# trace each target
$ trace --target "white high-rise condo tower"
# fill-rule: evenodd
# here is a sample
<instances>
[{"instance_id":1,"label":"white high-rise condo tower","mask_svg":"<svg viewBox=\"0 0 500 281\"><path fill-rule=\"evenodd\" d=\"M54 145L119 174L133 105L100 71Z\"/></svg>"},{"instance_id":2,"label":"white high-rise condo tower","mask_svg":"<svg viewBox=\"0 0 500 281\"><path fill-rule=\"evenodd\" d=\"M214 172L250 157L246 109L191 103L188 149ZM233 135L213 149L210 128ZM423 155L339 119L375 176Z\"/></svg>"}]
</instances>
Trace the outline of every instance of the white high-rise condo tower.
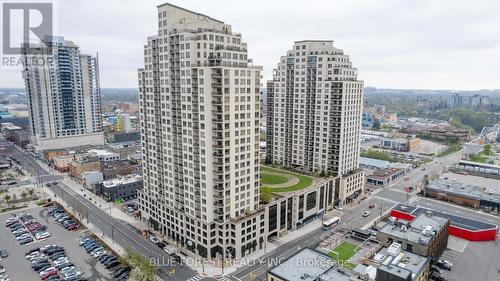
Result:
<instances>
[{"instance_id":1,"label":"white high-rise condo tower","mask_svg":"<svg viewBox=\"0 0 500 281\"><path fill-rule=\"evenodd\" d=\"M26 47L22 49L24 66L23 75L28 100L29 116L31 127L31 142L37 151L74 147L85 145L102 145L104 141L101 118L101 96L99 84L99 72L97 58L80 53L79 47L70 41L66 41L61 37L46 37L39 46Z\"/></svg>"},{"instance_id":2,"label":"white high-rise condo tower","mask_svg":"<svg viewBox=\"0 0 500 281\"><path fill-rule=\"evenodd\" d=\"M144 187L139 196L140 209L143 217L157 233L172 241L176 241L178 246L201 256L217 258L240 257L263 247L265 216L259 206L260 183L259 160L259 94L261 67L253 66L247 55L247 45L241 41L241 34L232 32L230 25L207 16L169 4L158 5L158 34L149 38L144 50L144 68L139 70L139 83Z\"/></svg>"},{"instance_id":3,"label":"white high-rise condo tower","mask_svg":"<svg viewBox=\"0 0 500 281\"><path fill-rule=\"evenodd\" d=\"M267 161L284 167L307 172L319 172L336 177L336 193L337 204L344 204L362 193L364 176L359 166L361 120L363 101L363 81L357 80L357 69L353 67L348 56L333 46L333 41L313 40L297 41L284 57L282 56L273 74L273 80L267 82Z\"/></svg>"}]
</instances>

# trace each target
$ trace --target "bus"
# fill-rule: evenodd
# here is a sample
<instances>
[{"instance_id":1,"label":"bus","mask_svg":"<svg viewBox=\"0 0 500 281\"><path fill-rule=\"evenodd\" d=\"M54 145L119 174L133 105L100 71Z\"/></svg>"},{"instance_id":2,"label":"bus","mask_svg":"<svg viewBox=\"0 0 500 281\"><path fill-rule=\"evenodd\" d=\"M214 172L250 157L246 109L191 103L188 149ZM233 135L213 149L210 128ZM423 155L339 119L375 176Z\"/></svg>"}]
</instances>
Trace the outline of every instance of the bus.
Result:
<instances>
[{"instance_id":1,"label":"bus","mask_svg":"<svg viewBox=\"0 0 500 281\"><path fill-rule=\"evenodd\" d=\"M339 217L334 217L328 220L324 221L323 222L323 228L324 230L328 230L339 224L341 222L341 218Z\"/></svg>"}]
</instances>

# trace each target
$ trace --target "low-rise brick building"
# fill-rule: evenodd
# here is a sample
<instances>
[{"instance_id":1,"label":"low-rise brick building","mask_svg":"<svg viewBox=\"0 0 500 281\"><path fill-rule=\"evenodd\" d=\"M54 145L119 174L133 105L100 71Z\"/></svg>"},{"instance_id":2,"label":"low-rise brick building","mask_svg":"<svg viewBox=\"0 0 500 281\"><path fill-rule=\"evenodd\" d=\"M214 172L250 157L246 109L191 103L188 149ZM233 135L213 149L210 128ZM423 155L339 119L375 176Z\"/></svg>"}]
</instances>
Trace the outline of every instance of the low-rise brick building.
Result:
<instances>
[{"instance_id":1,"label":"low-rise brick building","mask_svg":"<svg viewBox=\"0 0 500 281\"><path fill-rule=\"evenodd\" d=\"M450 224L450 220L442 217L434 216L431 211L416 216L411 222L391 221L381 228L377 233L377 239L386 245L390 245L394 242L401 244L403 250L423 256L430 257L434 260L440 257L441 255L447 247L449 234L448 232L448 228Z\"/></svg>"},{"instance_id":2,"label":"low-rise brick building","mask_svg":"<svg viewBox=\"0 0 500 281\"><path fill-rule=\"evenodd\" d=\"M102 169L100 160L96 157L84 157L83 159L69 163L68 167L69 173L70 176L76 180L80 182L82 180L81 176L83 172L94 171L101 171L101 168Z\"/></svg>"}]
</instances>

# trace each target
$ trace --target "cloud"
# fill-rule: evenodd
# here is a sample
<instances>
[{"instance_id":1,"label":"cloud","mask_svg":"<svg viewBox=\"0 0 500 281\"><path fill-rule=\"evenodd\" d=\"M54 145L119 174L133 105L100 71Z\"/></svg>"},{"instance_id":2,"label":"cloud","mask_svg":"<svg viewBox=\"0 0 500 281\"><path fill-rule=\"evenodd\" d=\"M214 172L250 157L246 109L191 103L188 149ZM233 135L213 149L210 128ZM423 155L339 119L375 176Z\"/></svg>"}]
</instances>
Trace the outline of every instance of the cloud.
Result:
<instances>
[{"instance_id":1,"label":"cloud","mask_svg":"<svg viewBox=\"0 0 500 281\"><path fill-rule=\"evenodd\" d=\"M271 78L272 71L281 56L292 47L294 41L306 39L330 39L350 57L366 85L381 87L400 88L461 89L500 88L498 77L500 70L500 19L497 15L500 5L500 1L426 0L413 1L385 0L292 0L288 1L172 0L171 3L211 16L232 25L234 31L242 33L243 40L248 43L249 54L255 64L264 65L264 81ZM143 65L142 47L147 41L147 37L156 33L156 6L165 1L131 0L78 0L66 1L57 0L57 29L60 34L80 45L85 53L99 53L101 73L101 83L103 87L137 87L136 69ZM0 69L0 86L22 86L21 76Z\"/></svg>"}]
</instances>

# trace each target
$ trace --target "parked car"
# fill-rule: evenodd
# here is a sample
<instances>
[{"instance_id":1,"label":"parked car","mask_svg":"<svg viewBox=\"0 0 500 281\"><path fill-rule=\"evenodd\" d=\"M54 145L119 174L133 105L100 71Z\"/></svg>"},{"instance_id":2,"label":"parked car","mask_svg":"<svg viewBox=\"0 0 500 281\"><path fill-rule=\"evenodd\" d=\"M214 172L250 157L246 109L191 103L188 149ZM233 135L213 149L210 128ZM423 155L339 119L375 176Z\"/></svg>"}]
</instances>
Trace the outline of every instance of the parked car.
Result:
<instances>
[{"instance_id":1,"label":"parked car","mask_svg":"<svg viewBox=\"0 0 500 281\"><path fill-rule=\"evenodd\" d=\"M24 239L19 241L20 246L21 245L24 245L30 243L34 241L33 238L29 237L28 237Z\"/></svg>"},{"instance_id":2,"label":"parked car","mask_svg":"<svg viewBox=\"0 0 500 281\"><path fill-rule=\"evenodd\" d=\"M162 249L169 255L173 255L176 251L175 247L167 245L168 246L166 246Z\"/></svg>"},{"instance_id":3,"label":"parked car","mask_svg":"<svg viewBox=\"0 0 500 281\"><path fill-rule=\"evenodd\" d=\"M151 235L149 238L150 241L155 244L159 242L160 242L155 236Z\"/></svg>"},{"instance_id":4,"label":"parked car","mask_svg":"<svg viewBox=\"0 0 500 281\"><path fill-rule=\"evenodd\" d=\"M448 279L444 276L434 271L431 275L429 279L431 280L440 281L447 281Z\"/></svg>"},{"instance_id":5,"label":"parked car","mask_svg":"<svg viewBox=\"0 0 500 281\"><path fill-rule=\"evenodd\" d=\"M0 251L0 256L1 258L5 258L9 256L9 254L7 250L3 249L1 250Z\"/></svg>"},{"instance_id":6,"label":"parked car","mask_svg":"<svg viewBox=\"0 0 500 281\"><path fill-rule=\"evenodd\" d=\"M106 264L105 265L106 268L109 269L110 269L119 265L120 265L120 262L117 260L115 260Z\"/></svg>"},{"instance_id":7,"label":"parked car","mask_svg":"<svg viewBox=\"0 0 500 281\"><path fill-rule=\"evenodd\" d=\"M52 235L48 232L44 231L43 232L39 232L35 234L35 239L39 240L44 239L45 239L51 236Z\"/></svg>"},{"instance_id":8,"label":"parked car","mask_svg":"<svg viewBox=\"0 0 500 281\"><path fill-rule=\"evenodd\" d=\"M78 229L79 225L78 227L78 224L71 224L73 225L69 225L66 229L70 231Z\"/></svg>"},{"instance_id":9,"label":"parked car","mask_svg":"<svg viewBox=\"0 0 500 281\"><path fill-rule=\"evenodd\" d=\"M32 237L29 235L31 234L25 233L21 235L16 237L16 239L17 241L24 240L24 239Z\"/></svg>"},{"instance_id":10,"label":"parked car","mask_svg":"<svg viewBox=\"0 0 500 281\"><path fill-rule=\"evenodd\" d=\"M32 268L37 271L42 268L46 266L51 266L49 262L47 261L42 261L34 264L32 264Z\"/></svg>"},{"instance_id":11,"label":"parked car","mask_svg":"<svg viewBox=\"0 0 500 281\"><path fill-rule=\"evenodd\" d=\"M452 270L451 269L453 265L450 261L442 259L439 259L436 263L437 266L444 269L448 270Z\"/></svg>"},{"instance_id":12,"label":"parked car","mask_svg":"<svg viewBox=\"0 0 500 281\"><path fill-rule=\"evenodd\" d=\"M41 256L41 253L39 251L36 251L32 252L29 254L25 256L27 260L32 260L37 257Z\"/></svg>"},{"instance_id":13,"label":"parked car","mask_svg":"<svg viewBox=\"0 0 500 281\"><path fill-rule=\"evenodd\" d=\"M362 212L362 216L365 217L367 217L371 215L371 213L370 212L365 210L365 211Z\"/></svg>"},{"instance_id":14,"label":"parked car","mask_svg":"<svg viewBox=\"0 0 500 281\"><path fill-rule=\"evenodd\" d=\"M56 267L59 270L61 270L68 267L74 266L75 265L71 262L69 261L67 262L62 264Z\"/></svg>"}]
</instances>

